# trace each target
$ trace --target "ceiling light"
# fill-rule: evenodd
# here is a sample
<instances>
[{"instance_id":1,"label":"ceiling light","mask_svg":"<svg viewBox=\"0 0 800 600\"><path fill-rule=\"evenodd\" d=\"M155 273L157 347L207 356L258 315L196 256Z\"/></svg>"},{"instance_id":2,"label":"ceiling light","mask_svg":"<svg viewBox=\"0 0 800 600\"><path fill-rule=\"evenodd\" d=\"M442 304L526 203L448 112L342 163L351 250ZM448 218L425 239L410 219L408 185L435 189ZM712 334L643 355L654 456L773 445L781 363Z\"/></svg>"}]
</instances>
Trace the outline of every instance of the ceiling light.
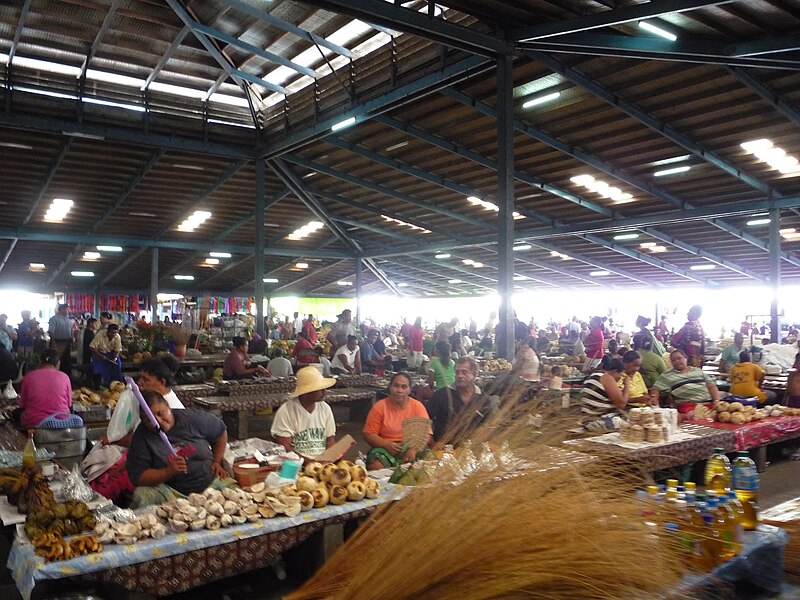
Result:
<instances>
[{"instance_id":1,"label":"ceiling light","mask_svg":"<svg viewBox=\"0 0 800 600\"><path fill-rule=\"evenodd\" d=\"M351 117L335 124L331 127L331 131L335 132L341 129L346 128L353 125L356 121L356 117Z\"/></svg>"},{"instance_id":2,"label":"ceiling light","mask_svg":"<svg viewBox=\"0 0 800 600\"><path fill-rule=\"evenodd\" d=\"M473 262L472 265L475 268L483 268L485 265L483 263L479 262Z\"/></svg>"},{"instance_id":3,"label":"ceiling light","mask_svg":"<svg viewBox=\"0 0 800 600\"><path fill-rule=\"evenodd\" d=\"M73 200L61 198L54 198L50 206L44 216L44 220L50 222L59 222L63 220L69 212L74 204Z\"/></svg>"},{"instance_id":4,"label":"ceiling light","mask_svg":"<svg viewBox=\"0 0 800 600\"><path fill-rule=\"evenodd\" d=\"M385 151L390 152L397 149L407 146L409 143L409 141L403 141L385 148Z\"/></svg>"},{"instance_id":5,"label":"ceiling light","mask_svg":"<svg viewBox=\"0 0 800 600\"><path fill-rule=\"evenodd\" d=\"M156 218L157 216L158 215L148 212L139 212L136 211L127 213L131 216L135 216L152 218Z\"/></svg>"},{"instance_id":6,"label":"ceiling light","mask_svg":"<svg viewBox=\"0 0 800 600\"><path fill-rule=\"evenodd\" d=\"M526 276L522 275L514 275L513 278L514 281L523 281L528 279Z\"/></svg>"},{"instance_id":7,"label":"ceiling light","mask_svg":"<svg viewBox=\"0 0 800 600\"><path fill-rule=\"evenodd\" d=\"M303 262L299 262L295 264L295 267L299 269L305 269L309 267L308 263Z\"/></svg>"},{"instance_id":8,"label":"ceiling light","mask_svg":"<svg viewBox=\"0 0 800 600\"><path fill-rule=\"evenodd\" d=\"M531 249L532 246L529 244L523 244L519 245L513 246L512 251L522 251Z\"/></svg>"},{"instance_id":9,"label":"ceiling light","mask_svg":"<svg viewBox=\"0 0 800 600\"><path fill-rule=\"evenodd\" d=\"M96 260L100 258L101 258L101 254L98 252L89 251L85 251L83 256L83 260Z\"/></svg>"},{"instance_id":10,"label":"ceiling light","mask_svg":"<svg viewBox=\"0 0 800 600\"><path fill-rule=\"evenodd\" d=\"M312 171L302 177L303 179L307 179L312 177L316 175L317 173L314 171Z\"/></svg>"},{"instance_id":11,"label":"ceiling light","mask_svg":"<svg viewBox=\"0 0 800 600\"><path fill-rule=\"evenodd\" d=\"M681 155L673 157L656 161L649 164L652 166L661 166L669 164L677 163L678 162L682 162L691 158L691 155Z\"/></svg>"},{"instance_id":12,"label":"ceiling light","mask_svg":"<svg viewBox=\"0 0 800 600\"><path fill-rule=\"evenodd\" d=\"M413 230L423 234L427 234L431 233L431 231L422 227L401 220L385 215L380 215L384 220L395 223L402 226L407 227Z\"/></svg>"},{"instance_id":13,"label":"ceiling light","mask_svg":"<svg viewBox=\"0 0 800 600\"><path fill-rule=\"evenodd\" d=\"M522 106L523 109L530 108L559 98L561 93L558 91L550 93L532 99L525 102Z\"/></svg>"},{"instance_id":14,"label":"ceiling light","mask_svg":"<svg viewBox=\"0 0 800 600\"><path fill-rule=\"evenodd\" d=\"M474 263L475 262L471 259L463 259L462 262L465 265L473 265Z\"/></svg>"},{"instance_id":15,"label":"ceiling light","mask_svg":"<svg viewBox=\"0 0 800 600\"><path fill-rule=\"evenodd\" d=\"M740 146L749 153L754 154L760 152L765 151L773 147L773 143L768 139L763 138L743 143Z\"/></svg>"},{"instance_id":16,"label":"ceiling light","mask_svg":"<svg viewBox=\"0 0 800 600\"><path fill-rule=\"evenodd\" d=\"M525 219L526 217L520 213L515 211L515 212L512 213L512 216L514 220L518 220Z\"/></svg>"},{"instance_id":17,"label":"ceiling light","mask_svg":"<svg viewBox=\"0 0 800 600\"><path fill-rule=\"evenodd\" d=\"M203 167L194 165L186 164L174 164L173 162L172 166L176 168L190 170L203 171L206 169Z\"/></svg>"},{"instance_id":18,"label":"ceiling light","mask_svg":"<svg viewBox=\"0 0 800 600\"><path fill-rule=\"evenodd\" d=\"M231 258L233 254L226 252L211 252L210 251L209 256L217 258Z\"/></svg>"},{"instance_id":19,"label":"ceiling light","mask_svg":"<svg viewBox=\"0 0 800 600\"><path fill-rule=\"evenodd\" d=\"M446 259L451 257L451 254L447 253L439 253L441 254L436 254L435 257L437 259Z\"/></svg>"},{"instance_id":20,"label":"ceiling light","mask_svg":"<svg viewBox=\"0 0 800 600\"><path fill-rule=\"evenodd\" d=\"M317 231L324 228L324 223L319 221L310 221L310 222L295 230L286 237L286 239L293 240L300 240Z\"/></svg>"},{"instance_id":21,"label":"ceiling light","mask_svg":"<svg viewBox=\"0 0 800 600\"><path fill-rule=\"evenodd\" d=\"M699 271L712 270L716 268L716 265L712 264L701 264L697 265L694 265L690 266L690 270L695 271Z\"/></svg>"},{"instance_id":22,"label":"ceiling light","mask_svg":"<svg viewBox=\"0 0 800 600\"><path fill-rule=\"evenodd\" d=\"M0 142L0 146L15 149L28 150L32 150L33 146L29 145L10 142Z\"/></svg>"},{"instance_id":23,"label":"ceiling light","mask_svg":"<svg viewBox=\"0 0 800 600\"><path fill-rule=\"evenodd\" d=\"M788 241L799 239L800 239L800 232L791 232L793 233L789 233L783 234L783 238Z\"/></svg>"},{"instance_id":24,"label":"ceiling light","mask_svg":"<svg viewBox=\"0 0 800 600\"><path fill-rule=\"evenodd\" d=\"M494 211L499 213L499 206L493 203L485 201L477 197L473 196L467 197L467 201L475 205L480 206L485 209Z\"/></svg>"},{"instance_id":25,"label":"ceiling light","mask_svg":"<svg viewBox=\"0 0 800 600\"><path fill-rule=\"evenodd\" d=\"M74 277L94 277L94 273L90 271L72 271L71 274Z\"/></svg>"},{"instance_id":26,"label":"ceiling light","mask_svg":"<svg viewBox=\"0 0 800 600\"><path fill-rule=\"evenodd\" d=\"M783 174L800 174L800 164L797 158L787 154L785 150L779 147L774 146L773 141L766 139L759 139L741 144L741 148L754 155L760 160L767 163L769 166Z\"/></svg>"},{"instance_id":27,"label":"ceiling light","mask_svg":"<svg viewBox=\"0 0 800 600\"><path fill-rule=\"evenodd\" d=\"M450 284L457 284L462 283L462 280L458 279L452 279L448 280L449 285Z\"/></svg>"},{"instance_id":28,"label":"ceiling light","mask_svg":"<svg viewBox=\"0 0 800 600\"><path fill-rule=\"evenodd\" d=\"M339 281L337 281L337 285L342 286L352 286L354 282L341 280Z\"/></svg>"},{"instance_id":29,"label":"ceiling light","mask_svg":"<svg viewBox=\"0 0 800 600\"><path fill-rule=\"evenodd\" d=\"M657 253L666 252L667 250L668 249L664 246L656 245L657 246L653 246L650 248L651 252Z\"/></svg>"},{"instance_id":30,"label":"ceiling light","mask_svg":"<svg viewBox=\"0 0 800 600\"><path fill-rule=\"evenodd\" d=\"M610 186L607 182L595 179L592 175L582 174L571 178L570 179L572 182L582 186L591 191L597 193L618 203L625 203L633 200L633 195L622 192L619 188Z\"/></svg>"},{"instance_id":31,"label":"ceiling light","mask_svg":"<svg viewBox=\"0 0 800 600\"><path fill-rule=\"evenodd\" d=\"M180 231L189 232L193 231L212 216L212 213L207 211L195 211L177 227Z\"/></svg>"},{"instance_id":32,"label":"ceiling light","mask_svg":"<svg viewBox=\"0 0 800 600\"><path fill-rule=\"evenodd\" d=\"M111 246L99 245L95 247L98 251L113 252L122 252L123 248L119 246Z\"/></svg>"},{"instance_id":33,"label":"ceiling light","mask_svg":"<svg viewBox=\"0 0 800 600\"><path fill-rule=\"evenodd\" d=\"M653 174L654 177L658 177L682 173L686 172L690 170L691 166L685 165L687 166L682 166L656 171Z\"/></svg>"},{"instance_id":34,"label":"ceiling light","mask_svg":"<svg viewBox=\"0 0 800 600\"><path fill-rule=\"evenodd\" d=\"M625 233L623 234L619 234L614 236L613 239L618 241L629 240L637 239L640 235L637 233Z\"/></svg>"},{"instance_id":35,"label":"ceiling light","mask_svg":"<svg viewBox=\"0 0 800 600\"><path fill-rule=\"evenodd\" d=\"M29 268L32 270L44 270L46 267L46 265L42 263L29 263Z\"/></svg>"},{"instance_id":36,"label":"ceiling light","mask_svg":"<svg viewBox=\"0 0 800 600\"><path fill-rule=\"evenodd\" d=\"M765 225L770 223L770 219L768 218L758 218L760 219L755 219L747 221L746 225L751 226L756 226Z\"/></svg>"},{"instance_id":37,"label":"ceiling light","mask_svg":"<svg viewBox=\"0 0 800 600\"><path fill-rule=\"evenodd\" d=\"M409 284L404 282L401 282L396 284L398 288L399 287L404 288L409 286Z\"/></svg>"},{"instance_id":38,"label":"ceiling light","mask_svg":"<svg viewBox=\"0 0 800 600\"><path fill-rule=\"evenodd\" d=\"M785 229L780 229L779 232L781 234L791 233L795 233L796 232L796 228L783 228Z\"/></svg>"},{"instance_id":39,"label":"ceiling light","mask_svg":"<svg viewBox=\"0 0 800 600\"><path fill-rule=\"evenodd\" d=\"M642 248L651 248L656 246L658 245L654 242L644 242L640 244L641 249Z\"/></svg>"},{"instance_id":40,"label":"ceiling light","mask_svg":"<svg viewBox=\"0 0 800 600\"><path fill-rule=\"evenodd\" d=\"M177 280L183 280L190 281L194 280L194 276L192 275L174 275L174 279Z\"/></svg>"},{"instance_id":41,"label":"ceiling light","mask_svg":"<svg viewBox=\"0 0 800 600\"><path fill-rule=\"evenodd\" d=\"M592 271L588 274L593 277L600 277L607 276L611 274L610 271L606 270L595 270L597 271Z\"/></svg>"},{"instance_id":42,"label":"ceiling light","mask_svg":"<svg viewBox=\"0 0 800 600\"><path fill-rule=\"evenodd\" d=\"M646 21L640 21L638 24L640 28L641 28L649 32L674 42L677 40L677 36L674 34L658 26Z\"/></svg>"},{"instance_id":43,"label":"ceiling light","mask_svg":"<svg viewBox=\"0 0 800 600\"><path fill-rule=\"evenodd\" d=\"M563 259L564 260L571 260L571 257L565 254L561 253L557 251L552 251L551 250L550 255L554 257L559 257Z\"/></svg>"},{"instance_id":44,"label":"ceiling light","mask_svg":"<svg viewBox=\"0 0 800 600\"><path fill-rule=\"evenodd\" d=\"M261 280L265 283L277 283L280 281L276 278L266 278L266 277Z\"/></svg>"},{"instance_id":45,"label":"ceiling light","mask_svg":"<svg viewBox=\"0 0 800 600\"><path fill-rule=\"evenodd\" d=\"M221 261L217 258L206 258L205 263L205 264L212 265L218 265Z\"/></svg>"}]
</instances>

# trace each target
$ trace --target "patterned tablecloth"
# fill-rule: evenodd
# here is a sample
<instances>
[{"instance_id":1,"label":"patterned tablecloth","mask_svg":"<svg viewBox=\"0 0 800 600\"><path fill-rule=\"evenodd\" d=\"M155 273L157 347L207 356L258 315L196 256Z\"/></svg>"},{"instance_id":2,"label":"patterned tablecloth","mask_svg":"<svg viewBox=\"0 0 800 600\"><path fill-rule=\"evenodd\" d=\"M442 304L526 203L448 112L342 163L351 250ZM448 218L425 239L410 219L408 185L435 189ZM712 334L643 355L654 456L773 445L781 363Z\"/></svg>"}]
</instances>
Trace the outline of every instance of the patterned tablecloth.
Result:
<instances>
[{"instance_id":1,"label":"patterned tablecloth","mask_svg":"<svg viewBox=\"0 0 800 600\"><path fill-rule=\"evenodd\" d=\"M266 394L231 396L211 396L196 399L195 404L199 407L227 412L258 410L269 408L276 408L288 400L290 396L287 392L279 394ZM375 398L375 390L353 389L337 389L327 390L324 400L328 403L332 403L359 400L370 400Z\"/></svg>"},{"instance_id":2,"label":"patterned tablecloth","mask_svg":"<svg viewBox=\"0 0 800 600\"><path fill-rule=\"evenodd\" d=\"M588 453L609 455L640 464L649 471L665 469L695 461L704 460L712 455L714 448L723 447L728 452L735 451L735 437L733 432L723 431L694 424L681 425L680 432L692 435L683 440L660 444L644 444L641 448L631 449L612 444L602 444L593 442L586 438L582 439L568 440L564 443L573 449Z\"/></svg>"},{"instance_id":3,"label":"patterned tablecloth","mask_svg":"<svg viewBox=\"0 0 800 600\"><path fill-rule=\"evenodd\" d=\"M160 596L184 591L209 582L274 563L283 552L295 546L326 525L360 518L367 515L380 504L397 498L401 488L385 483L380 497L304 512L293 518L283 516L212 531L205 530L168 535L161 540L149 540L130 545L106 545L101 553L79 557L66 561L46 563L34 553L32 545L15 540L9 557L8 566L24 598L28 600L35 585L40 581L75 577L82 580L111 582L131 590L143 591Z\"/></svg>"},{"instance_id":4,"label":"patterned tablecloth","mask_svg":"<svg viewBox=\"0 0 800 600\"><path fill-rule=\"evenodd\" d=\"M178 398L186 407L191 407L194 403L194 399L214 395L217 389L215 385L202 383L200 384L194 384L176 385L171 388Z\"/></svg>"},{"instance_id":5,"label":"patterned tablecloth","mask_svg":"<svg viewBox=\"0 0 800 600\"><path fill-rule=\"evenodd\" d=\"M780 417L770 417L760 420L742 424L736 424L705 420L695 422L702 426L732 433L735 438L735 450L746 450L794 438L800 437L800 417L792 416L784 416Z\"/></svg>"}]
</instances>

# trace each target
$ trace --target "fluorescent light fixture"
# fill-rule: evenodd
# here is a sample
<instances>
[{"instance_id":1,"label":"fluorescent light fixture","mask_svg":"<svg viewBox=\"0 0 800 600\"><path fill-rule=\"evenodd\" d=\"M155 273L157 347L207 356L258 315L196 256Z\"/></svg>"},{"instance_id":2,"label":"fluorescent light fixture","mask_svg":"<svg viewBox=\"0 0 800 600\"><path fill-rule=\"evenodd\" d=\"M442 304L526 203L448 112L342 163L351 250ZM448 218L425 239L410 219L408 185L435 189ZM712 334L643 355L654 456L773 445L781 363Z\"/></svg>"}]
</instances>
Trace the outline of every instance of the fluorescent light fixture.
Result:
<instances>
[{"instance_id":1,"label":"fluorescent light fixture","mask_svg":"<svg viewBox=\"0 0 800 600\"><path fill-rule=\"evenodd\" d=\"M669 175L682 173L686 172L690 170L691 166L687 165L686 166L682 166L656 171L653 174L654 177L668 176Z\"/></svg>"},{"instance_id":2,"label":"fluorescent light fixture","mask_svg":"<svg viewBox=\"0 0 800 600\"><path fill-rule=\"evenodd\" d=\"M89 251L85 251L83 257L84 260L96 260L100 258L101 258L101 254L98 252Z\"/></svg>"},{"instance_id":3,"label":"fluorescent light fixture","mask_svg":"<svg viewBox=\"0 0 800 600\"><path fill-rule=\"evenodd\" d=\"M42 263L29 263L29 268L32 270L44 270L46 267L46 265Z\"/></svg>"},{"instance_id":4,"label":"fluorescent light fixture","mask_svg":"<svg viewBox=\"0 0 800 600\"><path fill-rule=\"evenodd\" d=\"M674 34L658 26L646 21L639 21L638 25L642 29L659 36L674 42L677 40L677 36Z\"/></svg>"},{"instance_id":5,"label":"fluorescent light fixture","mask_svg":"<svg viewBox=\"0 0 800 600\"><path fill-rule=\"evenodd\" d=\"M352 286L354 282L341 280L339 281L337 281L337 285L342 286Z\"/></svg>"},{"instance_id":6,"label":"fluorescent light fixture","mask_svg":"<svg viewBox=\"0 0 800 600\"><path fill-rule=\"evenodd\" d=\"M317 173L314 171L308 173L307 174L302 176L303 179L308 179L316 175Z\"/></svg>"},{"instance_id":7,"label":"fluorescent light fixture","mask_svg":"<svg viewBox=\"0 0 800 600\"><path fill-rule=\"evenodd\" d=\"M533 247L529 244L519 244L521 245L516 245L512 247L513 252L514 251L522 251L531 249Z\"/></svg>"},{"instance_id":8,"label":"fluorescent light fixture","mask_svg":"<svg viewBox=\"0 0 800 600\"><path fill-rule=\"evenodd\" d=\"M181 280L190 281L194 280L194 276L192 275L177 275L178 274L174 275L174 280Z\"/></svg>"},{"instance_id":9,"label":"fluorescent light fixture","mask_svg":"<svg viewBox=\"0 0 800 600\"><path fill-rule=\"evenodd\" d=\"M431 233L431 231L422 227L401 220L385 215L380 215L384 220L409 228L423 234L427 234Z\"/></svg>"},{"instance_id":10,"label":"fluorescent light fixture","mask_svg":"<svg viewBox=\"0 0 800 600\"><path fill-rule=\"evenodd\" d=\"M783 229L780 229L779 232L782 235L793 233L797 232L796 231L796 228L787 228Z\"/></svg>"},{"instance_id":11,"label":"fluorescent light fixture","mask_svg":"<svg viewBox=\"0 0 800 600\"><path fill-rule=\"evenodd\" d=\"M334 132L353 125L356 121L356 117L351 117L335 124L330 128Z\"/></svg>"},{"instance_id":12,"label":"fluorescent light fixture","mask_svg":"<svg viewBox=\"0 0 800 600\"><path fill-rule=\"evenodd\" d=\"M231 258L233 254L226 252L211 252L210 251L209 256L217 258Z\"/></svg>"},{"instance_id":13,"label":"fluorescent light fixture","mask_svg":"<svg viewBox=\"0 0 800 600\"><path fill-rule=\"evenodd\" d=\"M691 155L682 155L673 157L652 162L650 166L661 166L675 163L682 162L691 158Z\"/></svg>"},{"instance_id":14,"label":"fluorescent light fixture","mask_svg":"<svg viewBox=\"0 0 800 600\"><path fill-rule=\"evenodd\" d=\"M177 164L173 163L172 166L176 168L188 170L203 171L207 170L205 168L200 166L188 164Z\"/></svg>"},{"instance_id":15,"label":"fluorescent light fixture","mask_svg":"<svg viewBox=\"0 0 800 600\"><path fill-rule=\"evenodd\" d=\"M557 91L534 98L523 103L522 108L525 109L529 108L545 103L549 102L556 99L560 97L561 93L560 91Z\"/></svg>"},{"instance_id":16,"label":"fluorescent light fixture","mask_svg":"<svg viewBox=\"0 0 800 600\"><path fill-rule=\"evenodd\" d=\"M95 247L98 251L113 252L122 252L123 248L119 246L111 246L99 245Z\"/></svg>"},{"instance_id":17,"label":"fluorescent light fixture","mask_svg":"<svg viewBox=\"0 0 800 600\"><path fill-rule=\"evenodd\" d=\"M485 265L483 263L479 262L473 262L472 265L475 268L483 268Z\"/></svg>"},{"instance_id":18,"label":"fluorescent light fixture","mask_svg":"<svg viewBox=\"0 0 800 600\"><path fill-rule=\"evenodd\" d=\"M641 249L642 248L651 248L657 246L657 243L653 242L644 242L640 244Z\"/></svg>"},{"instance_id":19,"label":"fluorescent light fixture","mask_svg":"<svg viewBox=\"0 0 800 600\"><path fill-rule=\"evenodd\" d=\"M205 259L205 264L210 265L217 265L220 263L220 259L210 257Z\"/></svg>"},{"instance_id":20,"label":"fluorescent light fixture","mask_svg":"<svg viewBox=\"0 0 800 600\"><path fill-rule=\"evenodd\" d=\"M667 250L666 246L657 245L650 248L651 252L657 253L666 252Z\"/></svg>"},{"instance_id":21,"label":"fluorescent light fixture","mask_svg":"<svg viewBox=\"0 0 800 600\"><path fill-rule=\"evenodd\" d=\"M303 239L309 235L323 228L324 228L324 223L319 221L311 221L286 236L286 239L297 241Z\"/></svg>"},{"instance_id":22,"label":"fluorescent light fixture","mask_svg":"<svg viewBox=\"0 0 800 600\"><path fill-rule=\"evenodd\" d=\"M94 273L90 271L72 271L71 274L74 277L94 277Z\"/></svg>"},{"instance_id":23,"label":"fluorescent light fixture","mask_svg":"<svg viewBox=\"0 0 800 600\"><path fill-rule=\"evenodd\" d=\"M73 200L61 198L54 198L50 206L44 216L44 220L47 222L60 222L66 217L74 204Z\"/></svg>"},{"instance_id":24,"label":"fluorescent light fixture","mask_svg":"<svg viewBox=\"0 0 800 600\"><path fill-rule=\"evenodd\" d=\"M712 264L701 264L697 265L694 265L690 266L690 270L695 271L701 271L712 270L716 268L716 265Z\"/></svg>"},{"instance_id":25,"label":"fluorescent light fixture","mask_svg":"<svg viewBox=\"0 0 800 600\"><path fill-rule=\"evenodd\" d=\"M151 218L156 218L157 216L156 214L148 212L143 212L136 211L127 213L131 216L135 216Z\"/></svg>"},{"instance_id":26,"label":"fluorescent light fixture","mask_svg":"<svg viewBox=\"0 0 800 600\"><path fill-rule=\"evenodd\" d=\"M195 211L177 227L179 231L189 232L193 231L212 216L212 213L207 211Z\"/></svg>"},{"instance_id":27,"label":"fluorescent light fixture","mask_svg":"<svg viewBox=\"0 0 800 600\"><path fill-rule=\"evenodd\" d=\"M783 238L787 241L796 240L796 239L800 239L800 232L791 232L793 233L789 233L783 234Z\"/></svg>"},{"instance_id":28,"label":"fluorescent light fixture","mask_svg":"<svg viewBox=\"0 0 800 600\"><path fill-rule=\"evenodd\" d=\"M449 285L450 284L457 284L462 283L462 280L460 279L452 279L448 280Z\"/></svg>"},{"instance_id":29,"label":"fluorescent light fixture","mask_svg":"<svg viewBox=\"0 0 800 600\"><path fill-rule=\"evenodd\" d=\"M465 265L473 265L474 263L475 262L471 259L463 259L462 262Z\"/></svg>"},{"instance_id":30,"label":"fluorescent light fixture","mask_svg":"<svg viewBox=\"0 0 800 600\"><path fill-rule=\"evenodd\" d=\"M451 257L451 254L447 253L439 253L441 254L436 254L435 257L437 259L446 259Z\"/></svg>"},{"instance_id":31,"label":"fluorescent light fixture","mask_svg":"<svg viewBox=\"0 0 800 600\"><path fill-rule=\"evenodd\" d=\"M299 262L295 264L295 267L299 269L305 269L309 267L308 263L303 262Z\"/></svg>"},{"instance_id":32,"label":"fluorescent light fixture","mask_svg":"<svg viewBox=\"0 0 800 600\"><path fill-rule=\"evenodd\" d=\"M403 141L385 148L385 151L390 152L406 146L409 144L409 141Z\"/></svg>"},{"instance_id":33,"label":"fluorescent light fixture","mask_svg":"<svg viewBox=\"0 0 800 600\"><path fill-rule=\"evenodd\" d=\"M409 284L404 282L401 282L396 284L398 288L399 287L404 288L409 286Z\"/></svg>"},{"instance_id":34,"label":"fluorescent light fixture","mask_svg":"<svg viewBox=\"0 0 800 600\"><path fill-rule=\"evenodd\" d=\"M622 192L619 188L611 186L606 181L598 180L588 174L582 174L569 179L575 184L580 185L593 192L597 193L618 203L624 203L634 200L631 194Z\"/></svg>"},{"instance_id":35,"label":"fluorescent light fixture","mask_svg":"<svg viewBox=\"0 0 800 600\"><path fill-rule=\"evenodd\" d=\"M751 226L756 226L765 225L770 223L770 219L768 218L761 218L757 219L754 219L747 221L746 225Z\"/></svg>"},{"instance_id":36,"label":"fluorescent light fixture","mask_svg":"<svg viewBox=\"0 0 800 600\"><path fill-rule=\"evenodd\" d=\"M522 275L514 275L513 278L514 281L523 281L528 279L526 276Z\"/></svg>"},{"instance_id":37,"label":"fluorescent light fixture","mask_svg":"<svg viewBox=\"0 0 800 600\"><path fill-rule=\"evenodd\" d=\"M24 150L32 150L33 146L25 144L16 143L10 142L0 142L0 147L4 147L8 148Z\"/></svg>"},{"instance_id":38,"label":"fluorescent light fixture","mask_svg":"<svg viewBox=\"0 0 800 600\"><path fill-rule=\"evenodd\" d=\"M786 151L779 147L775 146L771 140L763 138L743 143L742 142L741 147L748 152L754 155L760 160L767 163L772 168L777 170L782 174L793 175L800 174L800 163L795 156L788 155Z\"/></svg>"},{"instance_id":39,"label":"fluorescent light fixture","mask_svg":"<svg viewBox=\"0 0 800 600\"><path fill-rule=\"evenodd\" d=\"M276 278L263 278L262 282L263 281L265 283L277 283L280 281Z\"/></svg>"},{"instance_id":40,"label":"fluorescent light fixture","mask_svg":"<svg viewBox=\"0 0 800 600\"><path fill-rule=\"evenodd\" d=\"M559 257L563 259L564 260L571 260L571 257L565 254L561 253L557 251L552 251L551 250L550 255L554 257Z\"/></svg>"},{"instance_id":41,"label":"fluorescent light fixture","mask_svg":"<svg viewBox=\"0 0 800 600\"><path fill-rule=\"evenodd\" d=\"M588 274L593 277L602 277L607 276L611 274L610 271L606 270L595 270L597 271L592 271Z\"/></svg>"},{"instance_id":42,"label":"fluorescent light fixture","mask_svg":"<svg viewBox=\"0 0 800 600\"><path fill-rule=\"evenodd\" d=\"M637 233L622 233L624 234L619 234L614 236L613 239L618 241L629 240L637 239L640 235Z\"/></svg>"}]
</instances>

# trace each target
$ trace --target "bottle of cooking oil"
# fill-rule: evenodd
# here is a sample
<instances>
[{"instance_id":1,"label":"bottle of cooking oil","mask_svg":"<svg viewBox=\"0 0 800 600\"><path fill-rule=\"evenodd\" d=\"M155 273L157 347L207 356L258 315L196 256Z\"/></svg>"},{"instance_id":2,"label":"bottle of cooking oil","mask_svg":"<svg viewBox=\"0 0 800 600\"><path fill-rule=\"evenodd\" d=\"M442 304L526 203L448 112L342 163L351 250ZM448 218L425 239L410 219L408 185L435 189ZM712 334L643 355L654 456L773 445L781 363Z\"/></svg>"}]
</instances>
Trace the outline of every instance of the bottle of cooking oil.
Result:
<instances>
[{"instance_id":1,"label":"bottle of cooking oil","mask_svg":"<svg viewBox=\"0 0 800 600\"><path fill-rule=\"evenodd\" d=\"M743 504L739 501L735 491L730 491L728 494L728 505L732 510L736 519L735 538L740 548L744 542L743 530L744 512Z\"/></svg>"},{"instance_id":2,"label":"bottle of cooking oil","mask_svg":"<svg viewBox=\"0 0 800 600\"><path fill-rule=\"evenodd\" d=\"M757 499L759 487L759 477L755 463L750 459L748 451L739 451L733 465L733 487L737 497L743 508L743 516L741 520L744 530L753 530L757 527L758 517Z\"/></svg>"},{"instance_id":3,"label":"bottle of cooking oil","mask_svg":"<svg viewBox=\"0 0 800 600\"><path fill-rule=\"evenodd\" d=\"M706 570L712 570L721 562L720 558L722 546L717 529L714 527L715 515L707 512L703 514L703 518L705 525L704 535L701 542L702 549L703 563Z\"/></svg>"},{"instance_id":4,"label":"bottle of cooking oil","mask_svg":"<svg viewBox=\"0 0 800 600\"><path fill-rule=\"evenodd\" d=\"M737 527L739 527L736 521L736 516L733 509L728 502L728 498L725 496L719 499L718 503L717 516L718 522L721 517L724 524L722 537L723 545L723 556L727 559L737 555L742 551L741 541L737 537Z\"/></svg>"},{"instance_id":5,"label":"bottle of cooking oil","mask_svg":"<svg viewBox=\"0 0 800 600\"><path fill-rule=\"evenodd\" d=\"M726 455L723 448L715 448L714 453L708 460L706 466L704 481L706 489L715 490L721 492L731 488L731 467L730 462Z\"/></svg>"},{"instance_id":6,"label":"bottle of cooking oil","mask_svg":"<svg viewBox=\"0 0 800 600\"><path fill-rule=\"evenodd\" d=\"M22 453L22 467L28 469L35 469L36 465L36 447L33 439L34 431L29 429L28 434L28 438Z\"/></svg>"}]
</instances>

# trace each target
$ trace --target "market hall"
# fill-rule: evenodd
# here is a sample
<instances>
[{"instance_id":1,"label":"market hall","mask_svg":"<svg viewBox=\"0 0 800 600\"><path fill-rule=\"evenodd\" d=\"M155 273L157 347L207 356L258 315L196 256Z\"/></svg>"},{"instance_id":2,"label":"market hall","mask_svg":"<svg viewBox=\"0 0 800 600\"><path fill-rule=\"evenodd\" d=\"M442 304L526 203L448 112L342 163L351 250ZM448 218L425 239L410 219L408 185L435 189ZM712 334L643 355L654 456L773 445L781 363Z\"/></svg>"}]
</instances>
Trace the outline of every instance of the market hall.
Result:
<instances>
[{"instance_id":1,"label":"market hall","mask_svg":"<svg viewBox=\"0 0 800 600\"><path fill-rule=\"evenodd\" d=\"M796 518L792 439L800 434L793 292L800 262L792 246L800 238L796 43L800 6L795 0L606 2L419 2L115 0L96 2L13 0L0 7L2 69L0 279L0 366L4 376L3 490L18 506L3 508L4 593L54 598L68 586L104 597L206 593L242 597L425 597L449 592L462 597L578 597L720 593L718 586L754 586L768 596L792 586ZM442 540L462 551L485 539L515 541L486 547L480 563L452 564ZM591 547L569 544L576 522L599 533ZM760 525L737 514L753 515L757 476ZM541 558L574 556L569 569ZM635 558L647 554L660 559L643 570ZM769 565L752 574L752 556Z\"/></svg>"}]
</instances>

